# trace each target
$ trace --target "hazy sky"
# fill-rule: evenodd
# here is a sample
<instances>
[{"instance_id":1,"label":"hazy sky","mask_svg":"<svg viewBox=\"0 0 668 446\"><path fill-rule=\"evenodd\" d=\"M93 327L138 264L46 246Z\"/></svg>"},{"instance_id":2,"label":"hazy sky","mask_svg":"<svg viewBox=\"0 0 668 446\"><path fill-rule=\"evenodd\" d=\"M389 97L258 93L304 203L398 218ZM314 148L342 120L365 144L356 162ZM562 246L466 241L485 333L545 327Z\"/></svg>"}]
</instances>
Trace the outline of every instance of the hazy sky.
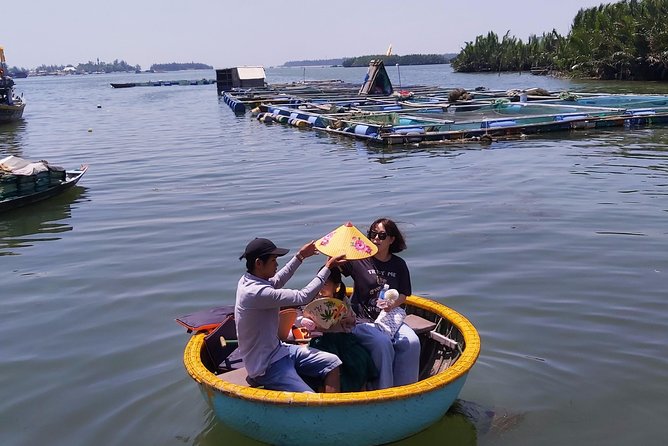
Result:
<instances>
[{"instance_id":1,"label":"hazy sky","mask_svg":"<svg viewBox=\"0 0 668 446\"><path fill-rule=\"evenodd\" d=\"M29 68L38 66L75 64L97 60L110 62L116 59L147 69L154 63L183 62L202 62L221 68L242 65L280 65L289 60L322 59L384 53L391 43L395 54L458 52L466 43L491 30L502 36L507 32L525 41L530 34L541 34L554 28L563 35L568 33L573 18L579 9L612 2L597 0L440 0L385 1L355 0L322 1L256 0L118 0L110 1L88 0L23 0L7 3L0 28L0 46L4 46L8 65Z\"/></svg>"}]
</instances>

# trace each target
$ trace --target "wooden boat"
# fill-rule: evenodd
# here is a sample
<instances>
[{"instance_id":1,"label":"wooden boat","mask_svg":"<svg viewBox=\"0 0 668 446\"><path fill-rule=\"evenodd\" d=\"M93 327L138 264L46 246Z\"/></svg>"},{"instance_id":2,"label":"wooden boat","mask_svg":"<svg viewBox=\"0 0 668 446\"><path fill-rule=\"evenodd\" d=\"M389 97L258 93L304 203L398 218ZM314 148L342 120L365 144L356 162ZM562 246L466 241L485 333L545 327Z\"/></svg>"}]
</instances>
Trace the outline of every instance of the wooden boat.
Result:
<instances>
[{"instance_id":1,"label":"wooden boat","mask_svg":"<svg viewBox=\"0 0 668 446\"><path fill-rule=\"evenodd\" d=\"M202 78L204 79L187 80L161 81L134 82L124 83L111 83L110 85L114 88L128 88L135 87L158 86L171 86L176 85L180 86L201 85L210 85L215 83L216 81L212 79Z\"/></svg>"},{"instance_id":2,"label":"wooden boat","mask_svg":"<svg viewBox=\"0 0 668 446\"><path fill-rule=\"evenodd\" d=\"M416 296L409 296L406 305L406 323L415 330L421 340L420 380L413 384L381 390L334 394L282 392L249 387L245 380L245 368L234 369L212 366L205 342L206 333L195 333L185 347L184 362L187 372L197 383L203 396L219 420L225 425L254 439L276 445L362 445L381 444L405 438L425 429L440 419L448 410L458 396L480 352L480 338L475 328L464 316L437 302Z\"/></svg>"},{"instance_id":3,"label":"wooden boat","mask_svg":"<svg viewBox=\"0 0 668 446\"><path fill-rule=\"evenodd\" d=\"M22 118L23 112L26 104L22 97L16 95L14 91L14 82L12 78L5 76L0 76L0 123L11 122Z\"/></svg>"},{"instance_id":4,"label":"wooden boat","mask_svg":"<svg viewBox=\"0 0 668 446\"><path fill-rule=\"evenodd\" d=\"M128 88L135 87L136 85L136 83L111 83L110 85L114 88Z\"/></svg>"},{"instance_id":5,"label":"wooden boat","mask_svg":"<svg viewBox=\"0 0 668 446\"><path fill-rule=\"evenodd\" d=\"M52 197L58 195L75 186L88 169L88 165L83 165L78 169L65 171L65 178L61 181L42 190L36 191L32 193L14 196L0 200L0 212L4 212L35 203Z\"/></svg>"},{"instance_id":6,"label":"wooden boat","mask_svg":"<svg viewBox=\"0 0 668 446\"><path fill-rule=\"evenodd\" d=\"M18 99L11 104L4 103L0 103L0 123L5 123L15 121L21 119L23 114L24 109L26 104L22 99Z\"/></svg>"},{"instance_id":7,"label":"wooden boat","mask_svg":"<svg viewBox=\"0 0 668 446\"><path fill-rule=\"evenodd\" d=\"M550 68L544 67L534 66L536 67L531 67L530 72L533 75L544 76L549 74L550 72Z\"/></svg>"},{"instance_id":8,"label":"wooden boat","mask_svg":"<svg viewBox=\"0 0 668 446\"><path fill-rule=\"evenodd\" d=\"M25 105L23 98L15 94L14 89L14 82L11 77L7 76L8 70L4 54L4 49L0 46L0 124L2 123L14 121L22 118Z\"/></svg>"}]
</instances>

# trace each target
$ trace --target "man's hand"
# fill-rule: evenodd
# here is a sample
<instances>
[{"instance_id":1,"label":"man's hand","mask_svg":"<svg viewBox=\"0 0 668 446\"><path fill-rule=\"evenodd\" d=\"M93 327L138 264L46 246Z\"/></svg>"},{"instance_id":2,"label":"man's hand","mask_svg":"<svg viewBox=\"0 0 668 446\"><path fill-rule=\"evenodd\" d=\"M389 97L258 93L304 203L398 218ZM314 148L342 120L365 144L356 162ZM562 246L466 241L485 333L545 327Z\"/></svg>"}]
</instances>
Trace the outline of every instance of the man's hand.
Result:
<instances>
[{"instance_id":1,"label":"man's hand","mask_svg":"<svg viewBox=\"0 0 668 446\"><path fill-rule=\"evenodd\" d=\"M301 259L304 259L314 255L316 253L315 240L313 240L301 247L297 255L298 257L301 256Z\"/></svg>"},{"instance_id":2,"label":"man's hand","mask_svg":"<svg viewBox=\"0 0 668 446\"><path fill-rule=\"evenodd\" d=\"M341 254L341 255L334 257L330 257L327 261L325 265L327 267L331 269L331 268L340 266L346 263L345 254Z\"/></svg>"}]
</instances>

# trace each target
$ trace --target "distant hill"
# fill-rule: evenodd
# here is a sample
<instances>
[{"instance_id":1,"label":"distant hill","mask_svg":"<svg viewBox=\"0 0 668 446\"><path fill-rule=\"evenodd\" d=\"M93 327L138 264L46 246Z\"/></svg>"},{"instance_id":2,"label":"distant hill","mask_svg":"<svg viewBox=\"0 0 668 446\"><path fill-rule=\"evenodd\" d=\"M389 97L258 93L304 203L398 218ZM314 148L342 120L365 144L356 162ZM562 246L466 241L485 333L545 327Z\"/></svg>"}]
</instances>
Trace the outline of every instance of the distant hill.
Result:
<instances>
[{"instance_id":1,"label":"distant hill","mask_svg":"<svg viewBox=\"0 0 668 446\"><path fill-rule=\"evenodd\" d=\"M335 59L329 59L307 60L289 61L284 63L283 66L289 67L292 66L326 66L341 65L344 58L337 58Z\"/></svg>"},{"instance_id":2,"label":"distant hill","mask_svg":"<svg viewBox=\"0 0 668 446\"><path fill-rule=\"evenodd\" d=\"M110 63L107 63L98 59L96 62L90 61L86 63L80 63L76 65L41 65L35 68L35 73L48 74L55 74L59 72L63 72L67 67L72 67L76 73L84 73L103 72L107 73L116 72L133 72L138 71L142 68L138 65L133 66L122 60L117 59Z\"/></svg>"},{"instance_id":3,"label":"distant hill","mask_svg":"<svg viewBox=\"0 0 668 446\"><path fill-rule=\"evenodd\" d=\"M201 63L189 62L191 63L179 63L174 62L170 63L160 64L155 64L151 65L150 69L154 71L171 71L190 70L213 69L213 66Z\"/></svg>"},{"instance_id":4,"label":"distant hill","mask_svg":"<svg viewBox=\"0 0 668 446\"><path fill-rule=\"evenodd\" d=\"M450 63L450 60L456 57L458 53L448 53L444 54L414 54L402 56L396 55L389 56L381 55L369 55L352 57L329 59L303 60L289 61L282 65L286 67L305 66L340 66L349 67L368 66L370 60L375 59L382 59L386 65L393 65L397 64L404 65L418 65L441 64Z\"/></svg>"},{"instance_id":5,"label":"distant hill","mask_svg":"<svg viewBox=\"0 0 668 446\"><path fill-rule=\"evenodd\" d=\"M377 59L382 59L386 65L419 65L442 64L450 63L450 60L457 55L455 54L412 54L404 56L394 55L389 56L383 55L367 55L344 59L342 63L343 67L360 67L369 65L370 60Z\"/></svg>"}]
</instances>

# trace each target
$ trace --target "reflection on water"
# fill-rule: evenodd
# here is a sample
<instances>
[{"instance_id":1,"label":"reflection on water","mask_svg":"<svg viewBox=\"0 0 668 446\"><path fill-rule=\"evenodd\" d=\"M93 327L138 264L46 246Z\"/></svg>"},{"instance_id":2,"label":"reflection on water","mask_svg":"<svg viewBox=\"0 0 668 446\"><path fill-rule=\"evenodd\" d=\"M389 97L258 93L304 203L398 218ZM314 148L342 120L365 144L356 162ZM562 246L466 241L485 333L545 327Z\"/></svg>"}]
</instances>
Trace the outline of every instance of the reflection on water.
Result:
<instances>
[{"instance_id":1,"label":"reflection on water","mask_svg":"<svg viewBox=\"0 0 668 446\"><path fill-rule=\"evenodd\" d=\"M23 141L27 124L24 120L20 120L8 123L0 124L0 158L4 158L5 156L12 155L22 157L22 151Z\"/></svg>"},{"instance_id":2,"label":"reflection on water","mask_svg":"<svg viewBox=\"0 0 668 446\"><path fill-rule=\"evenodd\" d=\"M462 446L477 446L479 438L493 438L513 428L522 420L523 416L489 408L485 408L473 402L461 400L457 400L447 413L438 421L426 429L408 438L388 444L399 446L437 445L444 444ZM192 444L196 446L211 446L224 444L250 446L257 446L266 444L247 437L219 422L210 410L206 427L194 440Z\"/></svg>"},{"instance_id":3,"label":"reflection on water","mask_svg":"<svg viewBox=\"0 0 668 446\"><path fill-rule=\"evenodd\" d=\"M38 242L53 241L61 238L54 234L70 231L74 228L63 221L71 218L71 204L86 199L86 187L76 186L62 194L44 201L6 212L0 218L0 256L13 255L19 255L18 249L32 246Z\"/></svg>"},{"instance_id":4,"label":"reflection on water","mask_svg":"<svg viewBox=\"0 0 668 446\"><path fill-rule=\"evenodd\" d=\"M481 149L481 144L461 144L451 143L431 146L428 144L416 144L413 146L404 147L400 146L386 146L368 145L367 150L370 159L382 164L389 164L401 159L421 155L431 158L436 157L456 157L461 155L461 151L465 149Z\"/></svg>"},{"instance_id":5,"label":"reflection on water","mask_svg":"<svg viewBox=\"0 0 668 446\"><path fill-rule=\"evenodd\" d=\"M595 92L619 94L668 94L668 86L663 82L651 82L647 81L643 82L633 81L606 81L581 79L572 81L575 90L590 92Z\"/></svg>"}]
</instances>

